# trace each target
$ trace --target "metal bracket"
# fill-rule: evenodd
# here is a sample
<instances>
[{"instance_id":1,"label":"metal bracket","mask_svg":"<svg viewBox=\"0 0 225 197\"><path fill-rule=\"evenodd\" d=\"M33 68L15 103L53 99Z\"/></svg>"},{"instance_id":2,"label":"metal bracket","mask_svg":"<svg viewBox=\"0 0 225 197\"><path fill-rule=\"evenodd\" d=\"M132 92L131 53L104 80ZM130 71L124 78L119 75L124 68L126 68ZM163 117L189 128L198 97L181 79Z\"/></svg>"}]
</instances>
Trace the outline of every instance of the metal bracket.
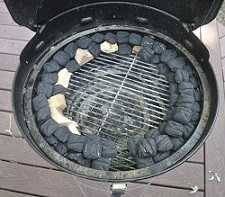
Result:
<instances>
[{"instance_id":1,"label":"metal bracket","mask_svg":"<svg viewBox=\"0 0 225 197\"><path fill-rule=\"evenodd\" d=\"M115 183L111 185L111 189L112 193L111 197L120 197L125 194L125 193L127 190L127 184L123 183Z\"/></svg>"}]
</instances>

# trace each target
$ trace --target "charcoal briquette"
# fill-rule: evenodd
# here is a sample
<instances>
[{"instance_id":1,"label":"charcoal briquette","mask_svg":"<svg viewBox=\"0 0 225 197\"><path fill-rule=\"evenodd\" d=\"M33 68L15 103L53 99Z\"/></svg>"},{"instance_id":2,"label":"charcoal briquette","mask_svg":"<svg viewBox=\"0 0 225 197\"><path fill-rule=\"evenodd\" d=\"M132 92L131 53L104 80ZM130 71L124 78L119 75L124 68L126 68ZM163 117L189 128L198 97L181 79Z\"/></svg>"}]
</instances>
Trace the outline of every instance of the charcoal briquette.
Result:
<instances>
[{"instance_id":1,"label":"charcoal briquette","mask_svg":"<svg viewBox=\"0 0 225 197\"><path fill-rule=\"evenodd\" d=\"M147 49L143 48L140 50L139 56L142 60L146 62L150 62L153 55L154 55L154 51L151 49L145 50Z\"/></svg>"},{"instance_id":2,"label":"charcoal briquette","mask_svg":"<svg viewBox=\"0 0 225 197\"><path fill-rule=\"evenodd\" d=\"M93 162L92 163L91 167L97 170L101 170L108 171L110 168L112 160L111 158L100 158L96 160L91 161Z\"/></svg>"},{"instance_id":3,"label":"charcoal briquette","mask_svg":"<svg viewBox=\"0 0 225 197\"><path fill-rule=\"evenodd\" d=\"M58 142L57 138L52 135L50 136L45 138L48 143L49 144L55 147L56 147L59 142Z\"/></svg>"},{"instance_id":4,"label":"charcoal briquette","mask_svg":"<svg viewBox=\"0 0 225 197\"><path fill-rule=\"evenodd\" d=\"M177 93L178 91L178 87L176 83L170 83L169 90L171 95Z\"/></svg>"},{"instance_id":5,"label":"charcoal briquette","mask_svg":"<svg viewBox=\"0 0 225 197\"><path fill-rule=\"evenodd\" d=\"M44 107L38 110L36 114L37 121L40 123L42 123L46 121L50 118L50 111L49 106L45 106L47 107Z\"/></svg>"},{"instance_id":6,"label":"charcoal briquette","mask_svg":"<svg viewBox=\"0 0 225 197\"><path fill-rule=\"evenodd\" d=\"M146 139L149 138L153 138L153 139L161 134L160 133L160 132L158 128L154 129L150 129L152 130L146 132L144 136Z\"/></svg>"},{"instance_id":7,"label":"charcoal briquette","mask_svg":"<svg viewBox=\"0 0 225 197\"><path fill-rule=\"evenodd\" d=\"M166 75L167 79L170 83L174 83L175 81L175 74L172 72L168 72Z\"/></svg>"},{"instance_id":8,"label":"charcoal briquette","mask_svg":"<svg viewBox=\"0 0 225 197\"><path fill-rule=\"evenodd\" d=\"M154 41L153 50L154 50L156 54L161 54L162 52L166 50L166 45L160 42L156 41L155 43Z\"/></svg>"},{"instance_id":9,"label":"charcoal briquette","mask_svg":"<svg viewBox=\"0 0 225 197\"><path fill-rule=\"evenodd\" d=\"M104 34L99 33L95 33L97 34L94 34L91 38L94 42L99 43L103 42L104 38Z\"/></svg>"},{"instance_id":10,"label":"charcoal briquette","mask_svg":"<svg viewBox=\"0 0 225 197\"><path fill-rule=\"evenodd\" d=\"M181 95L185 96L185 95L189 96L194 97L194 89L182 89L184 90L179 90L180 94Z\"/></svg>"},{"instance_id":11,"label":"charcoal briquette","mask_svg":"<svg viewBox=\"0 0 225 197\"><path fill-rule=\"evenodd\" d=\"M155 42L153 38L149 36L144 36L142 40L142 44L141 44L143 48L150 49L152 49L154 53L153 47L154 43Z\"/></svg>"},{"instance_id":12,"label":"charcoal briquette","mask_svg":"<svg viewBox=\"0 0 225 197\"><path fill-rule=\"evenodd\" d=\"M70 133L70 129L69 131L68 127L64 126L60 126L62 127L59 127L55 130L54 135L60 142L64 143L68 140Z\"/></svg>"},{"instance_id":13,"label":"charcoal briquette","mask_svg":"<svg viewBox=\"0 0 225 197\"><path fill-rule=\"evenodd\" d=\"M178 137L182 136L185 131L185 129L184 125L174 121L169 121L165 127L164 132L165 130L165 134L166 132L169 136Z\"/></svg>"},{"instance_id":14,"label":"charcoal briquette","mask_svg":"<svg viewBox=\"0 0 225 197\"><path fill-rule=\"evenodd\" d=\"M129 43L133 45L137 45L135 46L141 45L142 40L142 36L138 34L134 33L131 33L129 37Z\"/></svg>"},{"instance_id":15,"label":"charcoal briquette","mask_svg":"<svg viewBox=\"0 0 225 197\"><path fill-rule=\"evenodd\" d=\"M175 73L175 81L178 83L180 83L184 81L189 81L189 75L187 71L181 69L177 69Z\"/></svg>"},{"instance_id":16,"label":"charcoal briquette","mask_svg":"<svg viewBox=\"0 0 225 197\"><path fill-rule=\"evenodd\" d=\"M192 109L190 108L181 107L177 107L173 117L174 120L178 122L184 124L188 124L186 123L190 122L191 118L193 113L192 114Z\"/></svg>"},{"instance_id":17,"label":"charcoal briquette","mask_svg":"<svg viewBox=\"0 0 225 197\"><path fill-rule=\"evenodd\" d=\"M118 53L122 55L130 55L132 51L132 49L130 45L126 44L119 44L119 48Z\"/></svg>"},{"instance_id":18,"label":"charcoal briquette","mask_svg":"<svg viewBox=\"0 0 225 197\"><path fill-rule=\"evenodd\" d=\"M57 62L52 60L52 61L45 63L43 66L44 71L50 73L59 71L61 68L61 67Z\"/></svg>"},{"instance_id":19,"label":"charcoal briquette","mask_svg":"<svg viewBox=\"0 0 225 197\"><path fill-rule=\"evenodd\" d=\"M76 60L72 60L68 62L65 67L66 67L68 71L72 73L78 71L80 69L80 65L78 64Z\"/></svg>"},{"instance_id":20,"label":"charcoal briquette","mask_svg":"<svg viewBox=\"0 0 225 197\"><path fill-rule=\"evenodd\" d=\"M182 82L181 84L180 82L178 89L179 87L179 91L185 90L188 89L193 89L193 84L189 82Z\"/></svg>"},{"instance_id":21,"label":"charcoal briquette","mask_svg":"<svg viewBox=\"0 0 225 197\"><path fill-rule=\"evenodd\" d=\"M168 49L164 51L163 52L161 55L161 61L165 63L166 63L173 59L177 57L177 55L176 51L171 49Z\"/></svg>"},{"instance_id":22,"label":"charcoal briquette","mask_svg":"<svg viewBox=\"0 0 225 197\"><path fill-rule=\"evenodd\" d=\"M45 73L41 75L41 81L45 83L51 84L55 84L57 82L58 78L58 74L56 73Z\"/></svg>"},{"instance_id":23,"label":"charcoal briquette","mask_svg":"<svg viewBox=\"0 0 225 197\"><path fill-rule=\"evenodd\" d=\"M159 126L159 131L160 133L164 133L165 127L167 126L167 122L166 121L162 122Z\"/></svg>"},{"instance_id":24,"label":"charcoal briquette","mask_svg":"<svg viewBox=\"0 0 225 197\"><path fill-rule=\"evenodd\" d=\"M59 51L53 56L53 60L56 61L59 65L63 66L67 65L65 64L70 60L70 56L65 52L63 51Z\"/></svg>"},{"instance_id":25,"label":"charcoal briquette","mask_svg":"<svg viewBox=\"0 0 225 197\"><path fill-rule=\"evenodd\" d=\"M87 49L92 41L89 37L85 36L81 37L77 42L77 44L78 48L85 49Z\"/></svg>"},{"instance_id":26,"label":"charcoal briquette","mask_svg":"<svg viewBox=\"0 0 225 197\"><path fill-rule=\"evenodd\" d=\"M112 158L116 156L117 154L116 144L111 140L105 139L103 139L101 140L102 144L102 157L107 158Z\"/></svg>"},{"instance_id":27,"label":"charcoal briquette","mask_svg":"<svg viewBox=\"0 0 225 197\"><path fill-rule=\"evenodd\" d=\"M180 138L171 138L171 140L173 144L173 150L176 151L182 147L185 141L184 140L181 136Z\"/></svg>"},{"instance_id":28,"label":"charcoal briquette","mask_svg":"<svg viewBox=\"0 0 225 197\"><path fill-rule=\"evenodd\" d=\"M173 71L175 72L177 69L182 69L185 65L185 59L182 57L177 57L173 59L172 59L167 63L169 68Z\"/></svg>"},{"instance_id":29,"label":"charcoal briquette","mask_svg":"<svg viewBox=\"0 0 225 197\"><path fill-rule=\"evenodd\" d=\"M51 119L49 119L43 123L40 127L41 132L46 136L47 136L47 137L51 135L56 131L59 126L54 120L50 118Z\"/></svg>"},{"instance_id":30,"label":"charcoal briquette","mask_svg":"<svg viewBox=\"0 0 225 197\"><path fill-rule=\"evenodd\" d=\"M191 121L195 123L199 120L200 116L200 113L198 112L194 112L191 118Z\"/></svg>"},{"instance_id":31,"label":"charcoal briquette","mask_svg":"<svg viewBox=\"0 0 225 197\"><path fill-rule=\"evenodd\" d=\"M144 158L149 157L149 155L146 149L145 150L145 146L141 143L138 143L137 148L137 156L140 158Z\"/></svg>"},{"instance_id":32,"label":"charcoal briquette","mask_svg":"<svg viewBox=\"0 0 225 197\"><path fill-rule=\"evenodd\" d=\"M170 105L175 105L175 103L176 103L178 98L178 94L175 94L175 93L171 95L170 98Z\"/></svg>"},{"instance_id":33,"label":"charcoal briquette","mask_svg":"<svg viewBox=\"0 0 225 197\"><path fill-rule=\"evenodd\" d=\"M176 107L182 107L186 108L193 109L194 105L194 103L184 103L180 102L182 103L176 103Z\"/></svg>"},{"instance_id":34,"label":"charcoal briquette","mask_svg":"<svg viewBox=\"0 0 225 197\"><path fill-rule=\"evenodd\" d=\"M117 42L120 43L128 43L129 39L129 34L130 36L129 32L125 31L118 31L116 34L117 38Z\"/></svg>"},{"instance_id":35,"label":"charcoal briquette","mask_svg":"<svg viewBox=\"0 0 225 197\"><path fill-rule=\"evenodd\" d=\"M137 135L129 138L127 143L128 147L129 154L135 157L137 154L137 145L140 139L140 136Z\"/></svg>"},{"instance_id":36,"label":"charcoal briquette","mask_svg":"<svg viewBox=\"0 0 225 197\"><path fill-rule=\"evenodd\" d=\"M67 145L67 147L71 150L75 152L80 152L80 154L83 150L84 144L86 143L87 139L87 137L85 136L80 135L70 134L68 138Z\"/></svg>"},{"instance_id":37,"label":"charcoal briquette","mask_svg":"<svg viewBox=\"0 0 225 197\"><path fill-rule=\"evenodd\" d=\"M64 51L68 54L70 58L74 58L76 50L77 50L77 45L73 42L69 43L64 49Z\"/></svg>"},{"instance_id":38,"label":"charcoal briquette","mask_svg":"<svg viewBox=\"0 0 225 197\"><path fill-rule=\"evenodd\" d=\"M138 170L139 169L149 167L153 165L154 163L154 161L152 157L148 157L150 158L136 158L136 162Z\"/></svg>"},{"instance_id":39,"label":"charcoal briquette","mask_svg":"<svg viewBox=\"0 0 225 197\"><path fill-rule=\"evenodd\" d=\"M152 156L156 155L157 151L156 143L154 139L152 138L146 139L144 138L140 140L137 146L138 152L138 156L141 158Z\"/></svg>"},{"instance_id":40,"label":"charcoal briquette","mask_svg":"<svg viewBox=\"0 0 225 197\"><path fill-rule=\"evenodd\" d=\"M156 155L157 151L157 147L156 142L154 138L145 138L147 139L142 141L144 142L142 142L145 147L145 148L149 154L151 156L152 156ZM158 136L154 137L157 138L157 137Z\"/></svg>"},{"instance_id":41,"label":"charcoal briquette","mask_svg":"<svg viewBox=\"0 0 225 197\"><path fill-rule=\"evenodd\" d=\"M96 138L93 137L93 138L88 139L88 140L84 146L83 154L85 158L90 159L99 159L101 157L102 153L102 145L100 139Z\"/></svg>"},{"instance_id":42,"label":"charcoal briquette","mask_svg":"<svg viewBox=\"0 0 225 197\"><path fill-rule=\"evenodd\" d=\"M59 154L64 155L67 153L67 147L62 143L58 143L56 147L55 148L55 149Z\"/></svg>"},{"instance_id":43,"label":"charcoal briquette","mask_svg":"<svg viewBox=\"0 0 225 197\"><path fill-rule=\"evenodd\" d=\"M110 32L106 33L104 38L105 40L106 41L107 41L112 44L115 44L117 42L117 38L115 34Z\"/></svg>"},{"instance_id":44,"label":"charcoal briquette","mask_svg":"<svg viewBox=\"0 0 225 197\"><path fill-rule=\"evenodd\" d=\"M177 102L180 103L194 103L195 102L195 98L194 97L190 95L191 96L187 95L180 95L178 98Z\"/></svg>"},{"instance_id":45,"label":"charcoal briquette","mask_svg":"<svg viewBox=\"0 0 225 197\"><path fill-rule=\"evenodd\" d=\"M35 111L37 111L41 108L48 106L48 102L47 97L43 94L39 94L33 98L32 101L33 107Z\"/></svg>"},{"instance_id":46,"label":"charcoal briquette","mask_svg":"<svg viewBox=\"0 0 225 197\"><path fill-rule=\"evenodd\" d=\"M198 83L196 78L195 77L191 77L190 80L190 81L193 85L194 88L197 88L198 87Z\"/></svg>"},{"instance_id":47,"label":"charcoal briquette","mask_svg":"<svg viewBox=\"0 0 225 197\"><path fill-rule=\"evenodd\" d=\"M169 157L170 155L170 151L167 152L159 153L155 156L153 158L156 163L161 161Z\"/></svg>"},{"instance_id":48,"label":"charcoal briquette","mask_svg":"<svg viewBox=\"0 0 225 197\"><path fill-rule=\"evenodd\" d=\"M85 159L81 153L69 153L67 156L67 158L73 161L74 161L79 164L86 167L90 167L90 163L91 164L90 160Z\"/></svg>"},{"instance_id":49,"label":"charcoal briquette","mask_svg":"<svg viewBox=\"0 0 225 197\"><path fill-rule=\"evenodd\" d=\"M91 54L95 57L99 56L100 52L101 54L100 44L93 42L89 45L89 48L88 49Z\"/></svg>"},{"instance_id":50,"label":"charcoal briquette","mask_svg":"<svg viewBox=\"0 0 225 197\"><path fill-rule=\"evenodd\" d=\"M201 101L201 96L202 98L201 93L199 89L195 89L194 92L194 97L196 101Z\"/></svg>"},{"instance_id":51,"label":"charcoal briquette","mask_svg":"<svg viewBox=\"0 0 225 197\"><path fill-rule=\"evenodd\" d=\"M48 98L51 96L52 96L53 90L53 85L48 83L40 82L37 87L37 93L40 94L41 94Z\"/></svg>"},{"instance_id":52,"label":"charcoal briquette","mask_svg":"<svg viewBox=\"0 0 225 197\"><path fill-rule=\"evenodd\" d=\"M166 152L172 149L173 147L173 145L170 139L171 138L166 135L161 135L155 138L157 146L157 150L161 152Z\"/></svg>"},{"instance_id":53,"label":"charcoal briquette","mask_svg":"<svg viewBox=\"0 0 225 197\"><path fill-rule=\"evenodd\" d=\"M167 75L168 72L169 74L169 69L168 68L165 64L162 63L158 64L159 72L159 73L163 75Z\"/></svg>"},{"instance_id":54,"label":"charcoal briquette","mask_svg":"<svg viewBox=\"0 0 225 197\"><path fill-rule=\"evenodd\" d=\"M200 104L198 102L194 102L196 103L193 103L193 107L192 108L194 112L200 112L201 110Z\"/></svg>"},{"instance_id":55,"label":"charcoal briquette","mask_svg":"<svg viewBox=\"0 0 225 197\"><path fill-rule=\"evenodd\" d=\"M63 94L65 94L68 90L68 89L61 85L56 85L53 87L53 91L52 95Z\"/></svg>"},{"instance_id":56,"label":"charcoal briquette","mask_svg":"<svg viewBox=\"0 0 225 197\"><path fill-rule=\"evenodd\" d=\"M158 55L154 55L151 59L151 63L156 64L158 64L160 61L160 57Z\"/></svg>"}]
</instances>

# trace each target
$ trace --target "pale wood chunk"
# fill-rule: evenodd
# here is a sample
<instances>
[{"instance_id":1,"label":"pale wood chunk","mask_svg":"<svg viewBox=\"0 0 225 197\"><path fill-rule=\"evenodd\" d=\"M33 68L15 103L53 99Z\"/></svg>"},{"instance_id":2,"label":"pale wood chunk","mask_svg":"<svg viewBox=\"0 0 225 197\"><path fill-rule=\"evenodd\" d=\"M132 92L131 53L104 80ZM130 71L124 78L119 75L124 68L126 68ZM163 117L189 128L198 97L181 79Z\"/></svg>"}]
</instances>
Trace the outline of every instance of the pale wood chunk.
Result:
<instances>
[{"instance_id":1,"label":"pale wood chunk","mask_svg":"<svg viewBox=\"0 0 225 197\"><path fill-rule=\"evenodd\" d=\"M48 99L49 107L52 108L50 107L63 110L67 107L66 102L65 96L62 94L58 94L53 96Z\"/></svg>"},{"instance_id":2,"label":"pale wood chunk","mask_svg":"<svg viewBox=\"0 0 225 197\"><path fill-rule=\"evenodd\" d=\"M73 74L69 72L68 72L67 68L65 68L61 70L58 72L58 80L56 84L57 85L61 85L65 87L66 88L68 88L71 75Z\"/></svg>"},{"instance_id":3,"label":"pale wood chunk","mask_svg":"<svg viewBox=\"0 0 225 197\"><path fill-rule=\"evenodd\" d=\"M80 132L78 131L78 127L77 123L71 120L64 116L63 111L63 110L52 107L50 107L51 116L54 121L61 125L68 127L68 128L71 132L75 134L80 135Z\"/></svg>"},{"instance_id":4,"label":"pale wood chunk","mask_svg":"<svg viewBox=\"0 0 225 197\"><path fill-rule=\"evenodd\" d=\"M75 55L75 59L79 65L83 65L89 62L94 59L94 56L86 49L82 49L78 48Z\"/></svg>"},{"instance_id":5,"label":"pale wood chunk","mask_svg":"<svg viewBox=\"0 0 225 197\"><path fill-rule=\"evenodd\" d=\"M137 55L140 51L141 50L141 46L134 46L132 50L132 53Z\"/></svg>"},{"instance_id":6,"label":"pale wood chunk","mask_svg":"<svg viewBox=\"0 0 225 197\"><path fill-rule=\"evenodd\" d=\"M104 42L100 45L100 47L102 52L109 53L113 53L118 51L118 44L117 43L113 44L110 43L106 41Z\"/></svg>"},{"instance_id":7,"label":"pale wood chunk","mask_svg":"<svg viewBox=\"0 0 225 197\"><path fill-rule=\"evenodd\" d=\"M79 128L78 127L77 123L71 120L64 116L63 111L66 107L66 100L64 95L62 94L57 94L57 95L50 97L48 100L49 105L52 119L59 124L64 126L68 127L68 128L71 132L75 134L80 135L80 133L77 128Z\"/></svg>"}]
</instances>

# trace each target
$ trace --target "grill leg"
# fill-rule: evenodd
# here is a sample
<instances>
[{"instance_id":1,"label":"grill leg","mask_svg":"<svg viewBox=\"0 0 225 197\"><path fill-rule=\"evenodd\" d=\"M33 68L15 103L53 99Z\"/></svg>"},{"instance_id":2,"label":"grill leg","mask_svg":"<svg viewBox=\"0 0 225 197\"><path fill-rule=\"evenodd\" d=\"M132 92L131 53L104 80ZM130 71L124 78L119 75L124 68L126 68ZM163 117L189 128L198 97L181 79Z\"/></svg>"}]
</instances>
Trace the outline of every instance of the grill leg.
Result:
<instances>
[{"instance_id":1,"label":"grill leg","mask_svg":"<svg viewBox=\"0 0 225 197\"><path fill-rule=\"evenodd\" d=\"M125 194L125 193L127 190L127 184L123 183L115 183L111 185L111 189L112 193L111 197L120 197Z\"/></svg>"}]
</instances>

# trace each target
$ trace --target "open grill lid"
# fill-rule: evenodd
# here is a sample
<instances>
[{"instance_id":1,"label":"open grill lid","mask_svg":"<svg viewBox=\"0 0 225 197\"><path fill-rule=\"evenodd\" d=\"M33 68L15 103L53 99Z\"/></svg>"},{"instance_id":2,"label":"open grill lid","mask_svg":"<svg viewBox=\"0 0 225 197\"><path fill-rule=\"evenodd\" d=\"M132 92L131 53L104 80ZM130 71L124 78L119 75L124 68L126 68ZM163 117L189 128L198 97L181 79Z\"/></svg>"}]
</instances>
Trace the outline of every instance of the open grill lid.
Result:
<instances>
[{"instance_id":1,"label":"open grill lid","mask_svg":"<svg viewBox=\"0 0 225 197\"><path fill-rule=\"evenodd\" d=\"M52 18L64 12L76 7L84 5L103 2L108 3L116 2L118 1L95 0L46 0L4 0L14 20L19 24L23 26L26 26L33 30L37 30L38 26L42 25L48 22ZM184 23L192 25L193 29L208 23L215 18L223 1L224 0L125 0L124 2L136 3L153 7L168 13L178 18Z\"/></svg>"}]
</instances>

